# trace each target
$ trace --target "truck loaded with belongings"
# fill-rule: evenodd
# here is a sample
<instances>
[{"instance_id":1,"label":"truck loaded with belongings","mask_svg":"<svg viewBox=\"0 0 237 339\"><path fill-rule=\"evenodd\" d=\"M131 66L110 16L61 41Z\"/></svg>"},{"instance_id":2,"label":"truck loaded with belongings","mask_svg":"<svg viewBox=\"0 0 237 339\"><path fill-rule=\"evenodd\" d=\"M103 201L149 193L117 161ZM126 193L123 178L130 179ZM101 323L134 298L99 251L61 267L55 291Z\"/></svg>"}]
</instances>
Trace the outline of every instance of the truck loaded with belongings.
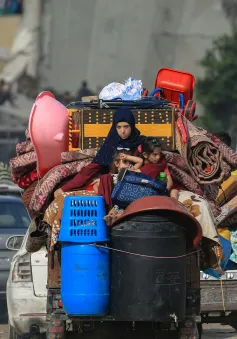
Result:
<instances>
[{"instance_id":1,"label":"truck loaded with belongings","mask_svg":"<svg viewBox=\"0 0 237 339\"><path fill-rule=\"evenodd\" d=\"M89 329L94 333L112 333L120 336L133 333L151 336L166 327L178 338L191 334L198 338L196 322L200 323L200 270L214 277L225 276L226 263L234 262L235 246L218 231L221 226L234 229L235 209L230 201L220 200L220 189L231 176L231 171L237 170L237 155L219 139L192 123L197 119L193 97L195 79L191 74L169 69L163 69L158 72L153 93L133 91L133 78L129 83L129 93L126 97L123 86L120 98L95 98L89 101L71 103L67 108L58 102L50 92L43 92L38 96L32 109L26 134L26 141L17 145L17 155L10 163L13 181L24 190L22 199L32 219L27 245L28 251L33 252L39 250L47 242L49 260L48 275L48 301L49 339L56 318L63 338L67 331L83 332ZM167 169L173 181L173 188L178 191L178 199L172 197L157 179L149 177L150 172L122 171L124 175L117 175L116 183L109 167L115 153L132 151L132 157L138 158L146 136L159 143L163 149L161 155L164 167L160 165L159 169ZM111 227L107 227L104 218L114 207L115 185L127 188L119 198L123 204ZM126 138L120 137L119 128L124 129L130 127L130 135ZM234 199L232 194L228 194L229 199Z\"/></svg>"}]
</instances>

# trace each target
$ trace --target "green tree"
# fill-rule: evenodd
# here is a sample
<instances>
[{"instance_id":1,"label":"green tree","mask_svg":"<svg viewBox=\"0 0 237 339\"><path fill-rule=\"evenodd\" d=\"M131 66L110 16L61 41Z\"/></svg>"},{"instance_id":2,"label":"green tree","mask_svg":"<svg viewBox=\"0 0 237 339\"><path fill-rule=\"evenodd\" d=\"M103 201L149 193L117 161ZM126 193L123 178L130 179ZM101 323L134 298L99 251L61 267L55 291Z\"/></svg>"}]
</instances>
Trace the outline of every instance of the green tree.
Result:
<instances>
[{"instance_id":1,"label":"green tree","mask_svg":"<svg viewBox=\"0 0 237 339\"><path fill-rule=\"evenodd\" d=\"M228 131L232 137L235 137L237 130L237 33L233 31L233 34L229 36L225 35L214 41L213 46L206 53L200 63L204 69L204 77L197 80L196 91L197 100L204 106L204 116L198 119L197 123L213 133L222 130Z\"/></svg>"}]
</instances>

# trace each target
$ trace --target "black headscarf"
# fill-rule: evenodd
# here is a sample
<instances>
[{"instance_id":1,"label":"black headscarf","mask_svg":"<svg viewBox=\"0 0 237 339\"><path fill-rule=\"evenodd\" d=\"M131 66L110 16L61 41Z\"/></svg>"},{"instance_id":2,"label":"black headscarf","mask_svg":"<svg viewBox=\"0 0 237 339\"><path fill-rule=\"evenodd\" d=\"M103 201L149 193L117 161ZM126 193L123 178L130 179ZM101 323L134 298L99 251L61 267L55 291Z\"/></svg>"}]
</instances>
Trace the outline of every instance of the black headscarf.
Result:
<instances>
[{"instance_id":1,"label":"black headscarf","mask_svg":"<svg viewBox=\"0 0 237 339\"><path fill-rule=\"evenodd\" d=\"M135 151L139 145L143 142L144 136L140 136L140 131L136 128L135 123L135 119L133 114L131 110L127 108L118 108L114 113L112 126L106 139L99 150L97 154L93 160L93 163L99 164L103 166L108 166L112 162L113 156L115 152L118 147L130 149L131 151ZM122 139L118 134L116 128L117 124L121 122L125 122L129 124L131 128L131 132L130 136L126 139Z\"/></svg>"}]
</instances>

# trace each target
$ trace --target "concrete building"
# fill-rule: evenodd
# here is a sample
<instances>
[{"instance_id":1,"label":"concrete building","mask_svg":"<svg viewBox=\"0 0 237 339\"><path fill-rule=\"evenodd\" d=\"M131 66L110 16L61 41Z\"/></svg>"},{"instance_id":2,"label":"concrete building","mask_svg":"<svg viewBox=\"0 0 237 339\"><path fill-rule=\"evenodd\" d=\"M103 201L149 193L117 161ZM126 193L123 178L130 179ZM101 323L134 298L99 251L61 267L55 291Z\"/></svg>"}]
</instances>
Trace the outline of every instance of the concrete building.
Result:
<instances>
[{"instance_id":1,"label":"concrete building","mask_svg":"<svg viewBox=\"0 0 237 339\"><path fill-rule=\"evenodd\" d=\"M171 67L191 72L197 77L202 75L202 70L198 64L205 52L211 45L213 40L222 34L230 32L230 26L223 13L220 0L118 0L69 0L65 1L51 0L46 0L42 9L41 36L41 61L40 65L41 87L51 86L61 91L69 90L75 92L78 88L82 80L87 79L90 87L95 90L97 86L103 86L112 81L122 82L131 75L142 80L145 86L149 88L153 87L157 70L162 67Z\"/></svg>"}]
</instances>

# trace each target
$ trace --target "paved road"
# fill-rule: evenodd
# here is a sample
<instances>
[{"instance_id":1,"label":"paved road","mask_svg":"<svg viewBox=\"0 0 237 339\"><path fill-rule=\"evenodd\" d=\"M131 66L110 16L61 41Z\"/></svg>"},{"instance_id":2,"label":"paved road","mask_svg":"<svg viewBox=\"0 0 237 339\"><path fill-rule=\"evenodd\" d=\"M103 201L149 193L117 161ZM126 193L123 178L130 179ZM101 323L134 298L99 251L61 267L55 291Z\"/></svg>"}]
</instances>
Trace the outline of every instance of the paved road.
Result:
<instances>
[{"instance_id":1,"label":"paved road","mask_svg":"<svg viewBox=\"0 0 237 339\"><path fill-rule=\"evenodd\" d=\"M237 339L237 332L234 331L231 327L227 326L221 326L217 324L213 325L204 325L204 332L202 338L203 339ZM7 339L8 337L8 327L6 324L2 324L2 322L1 321L0 328L0 339Z\"/></svg>"},{"instance_id":2,"label":"paved road","mask_svg":"<svg viewBox=\"0 0 237 339\"><path fill-rule=\"evenodd\" d=\"M237 332L232 328L228 326L222 326L218 324L214 324L212 325L204 325L204 330L203 334L202 339L237 339ZM8 327L7 323L8 321L7 317L6 304L2 302L0 304L0 339L7 339L8 337Z\"/></svg>"},{"instance_id":3,"label":"paved road","mask_svg":"<svg viewBox=\"0 0 237 339\"><path fill-rule=\"evenodd\" d=\"M237 339L237 332L232 328L228 326L222 326L218 324L215 324L211 325L204 325L204 329L202 339Z\"/></svg>"}]
</instances>

